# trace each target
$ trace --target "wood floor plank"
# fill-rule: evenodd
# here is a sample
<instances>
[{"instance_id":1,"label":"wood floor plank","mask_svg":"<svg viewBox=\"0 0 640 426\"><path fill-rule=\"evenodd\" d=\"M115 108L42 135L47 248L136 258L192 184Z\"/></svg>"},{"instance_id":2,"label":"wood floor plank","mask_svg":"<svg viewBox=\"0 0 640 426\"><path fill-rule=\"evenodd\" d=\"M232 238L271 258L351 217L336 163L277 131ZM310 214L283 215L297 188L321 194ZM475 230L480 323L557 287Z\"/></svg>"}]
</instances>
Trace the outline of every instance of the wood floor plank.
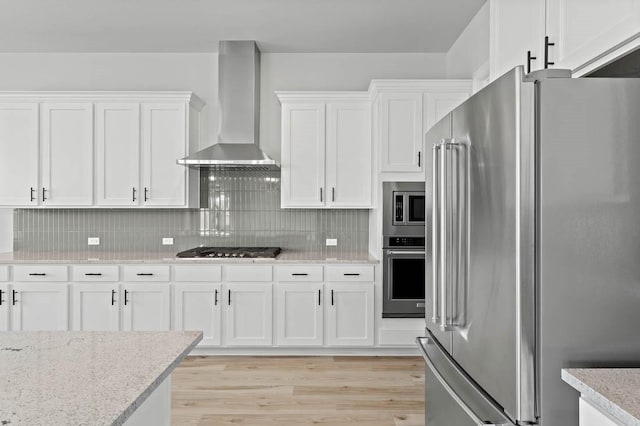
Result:
<instances>
[{"instance_id":1,"label":"wood floor plank","mask_svg":"<svg viewBox=\"0 0 640 426\"><path fill-rule=\"evenodd\" d=\"M244 425L319 425L421 426L424 420L424 364L420 357L292 357L217 356L213 357L187 357L172 374L172 424L189 426L237 424Z\"/></svg>"}]
</instances>

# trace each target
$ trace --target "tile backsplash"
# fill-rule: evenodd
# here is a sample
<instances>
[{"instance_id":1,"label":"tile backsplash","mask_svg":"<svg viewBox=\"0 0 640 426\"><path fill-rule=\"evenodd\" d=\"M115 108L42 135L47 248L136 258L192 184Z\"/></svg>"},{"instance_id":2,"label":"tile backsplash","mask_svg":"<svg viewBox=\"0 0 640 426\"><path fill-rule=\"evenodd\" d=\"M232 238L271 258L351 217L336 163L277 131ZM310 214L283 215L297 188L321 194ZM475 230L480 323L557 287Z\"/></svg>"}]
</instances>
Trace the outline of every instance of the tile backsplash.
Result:
<instances>
[{"instance_id":1,"label":"tile backsplash","mask_svg":"<svg viewBox=\"0 0 640 426\"><path fill-rule=\"evenodd\" d=\"M290 250L331 254L368 251L369 210L280 209L280 171L213 171L209 177L208 194L209 208L193 209L14 209L14 252L42 252L53 251L59 254L64 252L111 253L160 253L170 255L195 246L277 246ZM100 237L100 246L87 246L87 237ZM338 238L338 247L325 247L325 238ZM162 245L162 237L174 237L174 245Z\"/></svg>"}]
</instances>

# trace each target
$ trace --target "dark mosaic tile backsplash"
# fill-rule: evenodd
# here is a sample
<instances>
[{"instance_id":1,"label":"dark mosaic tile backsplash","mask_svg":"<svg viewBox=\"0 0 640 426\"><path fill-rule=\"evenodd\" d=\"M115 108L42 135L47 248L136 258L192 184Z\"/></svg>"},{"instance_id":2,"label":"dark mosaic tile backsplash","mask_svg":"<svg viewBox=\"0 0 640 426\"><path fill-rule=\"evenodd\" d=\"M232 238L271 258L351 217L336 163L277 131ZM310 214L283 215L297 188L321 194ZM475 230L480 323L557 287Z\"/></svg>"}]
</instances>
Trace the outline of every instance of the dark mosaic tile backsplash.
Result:
<instances>
[{"instance_id":1,"label":"dark mosaic tile backsplash","mask_svg":"<svg viewBox=\"0 0 640 426\"><path fill-rule=\"evenodd\" d=\"M14 214L14 252L85 252L90 253L111 252L172 254L195 246L277 246L294 251L333 254L368 251L369 210L332 210L280 209L280 171L240 171L219 171L211 174L209 189L209 209L15 209ZM100 237L100 246L87 246L87 237ZM325 247L325 238L338 238L338 247ZM174 237L174 246L162 246L162 237Z\"/></svg>"}]
</instances>

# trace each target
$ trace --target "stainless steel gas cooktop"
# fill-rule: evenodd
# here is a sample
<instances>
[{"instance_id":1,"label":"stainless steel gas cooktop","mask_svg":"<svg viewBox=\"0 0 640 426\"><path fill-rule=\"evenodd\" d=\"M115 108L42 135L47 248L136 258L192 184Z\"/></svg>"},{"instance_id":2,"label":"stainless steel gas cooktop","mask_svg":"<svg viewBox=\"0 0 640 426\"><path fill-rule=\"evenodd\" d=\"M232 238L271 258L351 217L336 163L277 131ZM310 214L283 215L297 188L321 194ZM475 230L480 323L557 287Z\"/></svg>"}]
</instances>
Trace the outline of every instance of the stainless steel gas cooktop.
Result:
<instances>
[{"instance_id":1,"label":"stainless steel gas cooktop","mask_svg":"<svg viewBox=\"0 0 640 426\"><path fill-rule=\"evenodd\" d=\"M198 247L186 250L177 254L176 257L181 258L275 258L282 250L278 247Z\"/></svg>"}]
</instances>

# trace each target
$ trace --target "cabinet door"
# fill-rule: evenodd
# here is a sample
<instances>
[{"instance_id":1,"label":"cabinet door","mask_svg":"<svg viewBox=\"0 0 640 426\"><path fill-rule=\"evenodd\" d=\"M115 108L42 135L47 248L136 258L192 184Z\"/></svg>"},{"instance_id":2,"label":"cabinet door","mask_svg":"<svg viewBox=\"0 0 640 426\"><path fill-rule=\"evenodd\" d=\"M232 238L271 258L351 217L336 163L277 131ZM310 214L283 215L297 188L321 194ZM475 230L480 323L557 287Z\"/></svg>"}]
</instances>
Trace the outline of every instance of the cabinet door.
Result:
<instances>
[{"instance_id":1,"label":"cabinet door","mask_svg":"<svg viewBox=\"0 0 640 426\"><path fill-rule=\"evenodd\" d=\"M142 104L143 188L140 195L143 205L150 206L186 206L186 189L187 167L177 164L176 161L186 155L187 143L186 108L185 104Z\"/></svg>"},{"instance_id":2,"label":"cabinet door","mask_svg":"<svg viewBox=\"0 0 640 426\"><path fill-rule=\"evenodd\" d=\"M68 284L54 283L15 283L8 298L12 304L12 330L17 331L63 331L68 330L69 302Z\"/></svg>"},{"instance_id":3,"label":"cabinet door","mask_svg":"<svg viewBox=\"0 0 640 426\"><path fill-rule=\"evenodd\" d=\"M425 133L435 124L446 115L466 100L470 96L470 91L463 91L459 92L428 93L424 94L424 121Z\"/></svg>"},{"instance_id":4,"label":"cabinet door","mask_svg":"<svg viewBox=\"0 0 640 426\"><path fill-rule=\"evenodd\" d=\"M637 38L640 34L640 0L547 0L547 32L550 39L556 45L549 48L550 60L555 63L553 67L570 69L576 71L626 42Z\"/></svg>"},{"instance_id":5,"label":"cabinet door","mask_svg":"<svg viewBox=\"0 0 640 426\"><path fill-rule=\"evenodd\" d=\"M272 283L240 283L238 284L227 284L225 288L226 309L225 316L225 343L229 346L272 346Z\"/></svg>"},{"instance_id":6,"label":"cabinet door","mask_svg":"<svg viewBox=\"0 0 640 426\"><path fill-rule=\"evenodd\" d=\"M0 206L29 206L38 205L38 105L34 103L25 103L23 104L0 104Z\"/></svg>"},{"instance_id":7,"label":"cabinet door","mask_svg":"<svg viewBox=\"0 0 640 426\"><path fill-rule=\"evenodd\" d=\"M356 208L371 207L372 199L371 113L369 102L332 102L327 104L326 164L327 176L327 205L333 207L352 207Z\"/></svg>"},{"instance_id":8,"label":"cabinet door","mask_svg":"<svg viewBox=\"0 0 640 426\"><path fill-rule=\"evenodd\" d=\"M294 103L282 105L282 142L281 203L282 207L324 207L327 196L325 189L325 107L324 103L300 104Z\"/></svg>"},{"instance_id":9,"label":"cabinet door","mask_svg":"<svg viewBox=\"0 0 640 426\"><path fill-rule=\"evenodd\" d=\"M374 288L372 283L331 283L326 286L328 299L326 304L327 308L327 344L331 346L370 346L374 344Z\"/></svg>"},{"instance_id":10,"label":"cabinet door","mask_svg":"<svg viewBox=\"0 0 640 426\"><path fill-rule=\"evenodd\" d=\"M122 284L123 331L164 331L170 329L170 288L168 284Z\"/></svg>"},{"instance_id":11,"label":"cabinet door","mask_svg":"<svg viewBox=\"0 0 640 426\"><path fill-rule=\"evenodd\" d=\"M120 328L120 312L119 308L120 304L119 285L116 283L100 283L80 284L76 283L72 285L72 329L80 331L118 331Z\"/></svg>"},{"instance_id":12,"label":"cabinet door","mask_svg":"<svg viewBox=\"0 0 640 426\"><path fill-rule=\"evenodd\" d=\"M58 206L90 206L93 202L93 128L92 105L84 103L42 103L41 108L42 174L42 187L39 195L43 205Z\"/></svg>"},{"instance_id":13,"label":"cabinet door","mask_svg":"<svg viewBox=\"0 0 640 426\"><path fill-rule=\"evenodd\" d=\"M422 134L422 93L381 93L380 98L380 114L381 172L421 172L423 164L421 160Z\"/></svg>"},{"instance_id":14,"label":"cabinet door","mask_svg":"<svg viewBox=\"0 0 640 426\"><path fill-rule=\"evenodd\" d=\"M221 290L219 284L192 283L176 283L174 286L174 328L177 330L203 330L203 339L198 346L215 346L220 344L221 320Z\"/></svg>"},{"instance_id":15,"label":"cabinet door","mask_svg":"<svg viewBox=\"0 0 640 426\"><path fill-rule=\"evenodd\" d=\"M490 80L492 81L517 66L524 66L527 73L527 52L530 51L533 58L530 62L531 71L544 68L545 5L545 0L490 0Z\"/></svg>"},{"instance_id":16,"label":"cabinet door","mask_svg":"<svg viewBox=\"0 0 640 426\"><path fill-rule=\"evenodd\" d=\"M0 331L9 331L10 325L10 320L11 290L11 286L7 284L2 283L0 286Z\"/></svg>"},{"instance_id":17,"label":"cabinet door","mask_svg":"<svg viewBox=\"0 0 640 426\"><path fill-rule=\"evenodd\" d=\"M276 344L282 346L321 346L323 342L323 333L322 284L300 283L278 283L275 287L276 329Z\"/></svg>"},{"instance_id":18,"label":"cabinet door","mask_svg":"<svg viewBox=\"0 0 640 426\"><path fill-rule=\"evenodd\" d=\"M140 121L139 104L117 104L96 104L96 152L97 204L103 206L139 206L140 194Z\"/></svg>"}]
</instances>

